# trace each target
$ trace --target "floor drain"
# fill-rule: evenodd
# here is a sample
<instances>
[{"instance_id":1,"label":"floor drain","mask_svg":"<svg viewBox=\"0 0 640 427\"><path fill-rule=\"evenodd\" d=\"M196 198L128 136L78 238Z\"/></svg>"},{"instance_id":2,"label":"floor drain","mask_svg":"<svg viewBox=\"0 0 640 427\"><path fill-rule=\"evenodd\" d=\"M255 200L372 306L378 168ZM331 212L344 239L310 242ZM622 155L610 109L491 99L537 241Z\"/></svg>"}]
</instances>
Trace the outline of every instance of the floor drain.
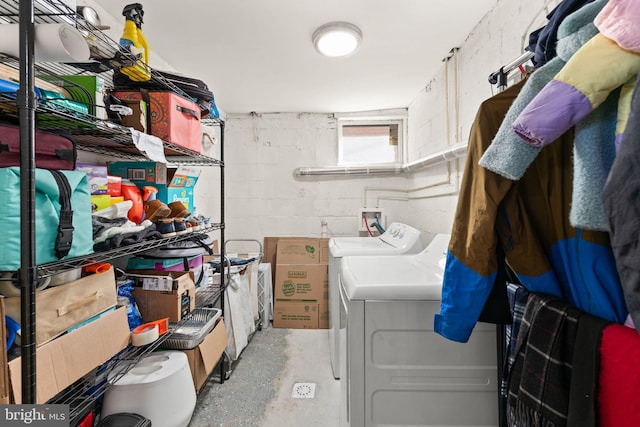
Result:
<instances>
[{"instance_id":1,"label":"floor drain","mask_svg":"<svg viewBox=\"0 0 640 427\"><path fill-rule=\"evenodd\" d=\"M314 398L316 385L315 383L295 383L292 392L291 397L299 399L310 399Z\"/></svg>"}]
</instances>

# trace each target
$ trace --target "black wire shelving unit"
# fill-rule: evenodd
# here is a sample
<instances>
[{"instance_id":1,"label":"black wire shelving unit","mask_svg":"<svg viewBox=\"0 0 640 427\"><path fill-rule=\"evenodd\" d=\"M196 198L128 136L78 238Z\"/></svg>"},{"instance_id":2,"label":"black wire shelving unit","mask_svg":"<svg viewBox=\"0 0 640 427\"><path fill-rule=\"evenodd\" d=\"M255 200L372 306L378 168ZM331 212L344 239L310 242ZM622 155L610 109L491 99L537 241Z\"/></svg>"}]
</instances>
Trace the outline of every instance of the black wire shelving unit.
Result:
<instances>
[{"instance_id":1,"label":"black wire shelving unit","mask_svg":"<svg viewBox=\"0 0 640 427\"><path fill-rule=\"evenodd\" d=\"M186 235L142 242L103 252L43 264L35 265L35 236L34 201L35 189L34 132L36 127L43 130L68 132L73 136L79 150L130 160L149 160L137 149L130 129L97 117L68 109L53 100L36 99L34 94L35 78L56 78L56 84L62 86L75 84L59 77L65 75L97 75L110 82L114 70L135 64L137 59L118 49L120 45L58 0L0 0L0 24L19 24L20 42L20 58L0 53L0 66L18 71L21 83L19 92L0 92L0 121L13 122L21 126L21 175L24 181L21 185L21 247L23 251L18 280L21 287L22 334L22 403L36 403L35 291L38 279L96 263L104 262L187 239L191 236ZM84 397L99 398L109 387L106 376L109 371L117 368L120 375L124 375L140 358L159 348L179 323L170 326L169 331L153 343L144 347L128 347L53 398L48 403L70 403L72 418L91 404ZM90 46L91 60L86 63L36 63L34 57L35 23L68 23L81 32ZM202 122L211 126L221 126L219 159L212 158L165 141L162 145L168 163L173 165L216 166L220 167L220 221L199 232L204 233L219 231L221 243L219 257L225 260L224 191L224 120L208 119ZM219 304L224 314L224 291L226 284L224 279L219 286L200 288L196 294L196 305L201 306ZM187 94L154 70L150 70L152 81L167 90L188 98ZM99 103L95 100L89 111Z\"/></svg>"},{"instance_id":2,"label":"black wire shelving unit","mask_svg":"<svg viewBox=\"0 0 640 427\"><path fill-rule=\"evenodd\" d=\"M191 317L191 312L177 323L170 323L168 332L159 337L156 341L143 347L136 347L129 345L102 365L98 366L93 370L52 398L47 402L53 404L68 404L70 407L69 420L78 422L82 417L108 389L112 383L116 382L121 378L143 358L152 352L164 349L163 344L180 325L190 321ZM197 290L196 295L196 306L205 307L213 306L219 302L223 295L224 288L215 286L208 286ZM111 378L107 378L111 372Z\"/></svg>"}]
</instances>

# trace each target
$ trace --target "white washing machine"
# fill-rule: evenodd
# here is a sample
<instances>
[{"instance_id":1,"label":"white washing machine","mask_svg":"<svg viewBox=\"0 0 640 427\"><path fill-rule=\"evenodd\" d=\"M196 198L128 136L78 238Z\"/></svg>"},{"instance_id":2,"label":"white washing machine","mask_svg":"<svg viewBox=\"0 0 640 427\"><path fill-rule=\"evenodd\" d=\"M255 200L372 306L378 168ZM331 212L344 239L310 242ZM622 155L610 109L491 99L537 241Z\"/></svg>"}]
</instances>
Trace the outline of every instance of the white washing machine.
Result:
<instances>
[{"instance_id":1,"label":"white washing machine","mask_svg":"<svg viewBox=\"0 0 640 427\"><path fill-rule=\"evenodd\" d=\"M339 298L338 281L341 257L347 256L416 254L423 249L420 231L408 225L394 222L378 237L336 237L329 240L328 290L329 306L329 342L331 363L333 374L336 379L340 377L338 360L339 346L338 338L339 320Z\"/></svg>"},{"instance_id":2,"label":"white washing machine","mask_svg":"<svg viewBox=\"0 0 640 427\"><path fill-rule=\"evenodd\" d=\"M437 235L424 251L416 255L386 256L344 257L341 262L340 289L340 338L341 394L340 427L409 426L498 426L498 395L495 326L483 324L477 324L469 341L463 344L447 340L434 332L433 322L434 314L439 312L444 267L449 235Z\"/></svg>"}]
</instances>

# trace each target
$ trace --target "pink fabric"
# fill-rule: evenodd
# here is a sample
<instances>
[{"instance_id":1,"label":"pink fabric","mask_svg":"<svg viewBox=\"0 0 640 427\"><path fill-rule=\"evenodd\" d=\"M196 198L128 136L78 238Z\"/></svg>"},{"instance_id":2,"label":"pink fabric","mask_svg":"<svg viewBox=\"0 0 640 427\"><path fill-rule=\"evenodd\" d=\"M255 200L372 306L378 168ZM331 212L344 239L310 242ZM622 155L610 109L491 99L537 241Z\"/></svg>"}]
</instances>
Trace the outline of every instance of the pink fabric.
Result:
<instances>
[{"instance_id":1,"label":"pink fabric","mask_svg":"<svg viewBox=\"0 0 640 427\"><path fill-rule=\"evenodd\" d=\"M622 48L636 53L640 53L640 0L609 0L602 10L595 18L594 23L603 35L608 38L613 40Z\"/></svg>"}]
</instances>

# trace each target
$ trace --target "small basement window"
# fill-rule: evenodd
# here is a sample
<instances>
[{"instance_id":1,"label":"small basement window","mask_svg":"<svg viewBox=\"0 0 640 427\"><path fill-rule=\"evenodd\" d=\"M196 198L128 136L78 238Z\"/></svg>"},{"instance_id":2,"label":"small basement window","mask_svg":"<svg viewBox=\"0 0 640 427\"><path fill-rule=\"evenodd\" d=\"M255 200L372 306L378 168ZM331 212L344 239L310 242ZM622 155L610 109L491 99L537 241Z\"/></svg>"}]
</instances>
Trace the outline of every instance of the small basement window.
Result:
<instances>
[{"instance_id":1,"label":"small basement window","mask_svg":"<svg viewBox=\"0 0 640 427\"><path fill-rule=\"evenodd\" d=\"M385 119L363 120L349 120L339 120L339 165L386 164L401 163L404 129L404 119L393 120Z\"/></svg>"}]
</instances>

